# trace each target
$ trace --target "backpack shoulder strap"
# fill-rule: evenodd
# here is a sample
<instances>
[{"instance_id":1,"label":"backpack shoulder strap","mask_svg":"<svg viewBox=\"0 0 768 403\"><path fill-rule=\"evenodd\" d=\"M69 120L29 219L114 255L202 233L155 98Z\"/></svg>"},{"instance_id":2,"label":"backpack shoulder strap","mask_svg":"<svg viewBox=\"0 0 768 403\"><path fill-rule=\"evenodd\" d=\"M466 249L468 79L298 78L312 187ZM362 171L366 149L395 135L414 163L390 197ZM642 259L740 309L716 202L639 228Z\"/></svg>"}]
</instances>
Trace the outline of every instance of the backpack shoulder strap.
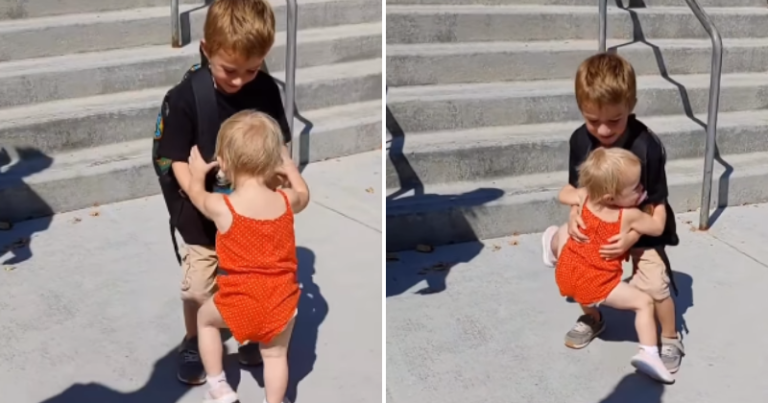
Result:
<instances>
[{"instance_id":1,"label":"backpack shoulder strap","mask_svg":"<svg viewBox=\"0 0 768 403\"><path fill-rule=\"evenodd\" d=\"M195 100L197 120L197 143L204 158L209 159L212 157L215 151L215 144L216 134L219 129L218 109L212 75L208 68L203 67L193 72L190 77Z\"/></svg>"}]
</instances>

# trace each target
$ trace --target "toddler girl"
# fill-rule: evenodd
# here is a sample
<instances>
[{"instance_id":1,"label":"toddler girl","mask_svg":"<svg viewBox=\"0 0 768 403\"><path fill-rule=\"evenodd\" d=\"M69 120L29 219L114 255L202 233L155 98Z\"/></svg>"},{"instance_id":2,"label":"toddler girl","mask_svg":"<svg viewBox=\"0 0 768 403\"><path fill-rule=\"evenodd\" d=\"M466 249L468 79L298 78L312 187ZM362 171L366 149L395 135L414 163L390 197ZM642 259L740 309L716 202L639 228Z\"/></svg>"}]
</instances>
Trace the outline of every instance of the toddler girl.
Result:
<instances>
[{"instance_id":1,"label":"toddler girl","mask_svg":"<svg viewBox=\"0 0 768 403\"><path fill-rule=\"evenodd\" d=\"M217 276L218 292L201 307L198 314L198 335L200 355L206 372L209 389L205 394L204 403L234 403L239 399L227 382L223 370L220 328L228 328L239 343L259 343L264 363L264 378L267 403L284 403L288 379L287 351L294 324L300 293L297 277L297 263L294 228L294 215L306 207L310 198L307 186L282 143L279 125L264 113L244 111L234 115L222 124L217 141L216 162L205 162L196 148L192 148L189 163L192 178L188 196L197 208L217 225L216 251L220 262ZM230 195L206 192L204 183L208 172L217 166L233 189ZM276 189L276 176L282 177L288 188Z\"/></svg>"},{"instance_id":2,"label":"toddler girl","mask_svg":"<svg viewBox=\"0 0 768 403\"><path fill-rule=\"evenodd\" d=\"M661 382L672 383L674 379L661 361L659 354L653 301L649 295L622 281L622 259L606 260L600 257L599 248L615 235L632 229L641 234L659 236L663 232L666 216L656 219L636 208L645 197L640 181L641 177L641 163L637 156L626 150L618 148L597 148L579 168L579 200L560 200L569 205L580 205L580 213L586 228L581 231L590 239L584 243L578 243L569 237L566 229L551 228L544 232L559 237L555 277L562 296L570 297L583 307L594 307L602 304L616 309L635 311L635 324L640 344L639 352L631 359L631 364L640 371Z\"/></svg>"}]
</instances>

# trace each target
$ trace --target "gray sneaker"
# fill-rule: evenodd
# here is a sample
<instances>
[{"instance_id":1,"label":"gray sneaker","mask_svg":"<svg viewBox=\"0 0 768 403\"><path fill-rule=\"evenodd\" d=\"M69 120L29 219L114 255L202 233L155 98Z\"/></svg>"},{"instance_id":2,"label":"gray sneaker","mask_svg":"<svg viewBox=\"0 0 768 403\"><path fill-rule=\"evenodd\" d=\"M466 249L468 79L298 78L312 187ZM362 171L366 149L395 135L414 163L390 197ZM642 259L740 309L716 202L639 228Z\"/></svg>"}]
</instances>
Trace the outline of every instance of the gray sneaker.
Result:
<instances>
[{"instance_id":1,"label":"gray sneaker","mask_svg":"<svg viewBox=\"0 0 768 403\"><path fill-rule=\"evenodd\" d=\"M580 349L588 346L591 341L605 330L605 324L603 318L598 322L589 315L582 315L572 329L565 335L565 345L570 348L575 349Z\"/></svg>"},{"instance_id":2,"label":"gray sneaker","mask_svg":"<svg viewBox=\"0 0 768 403\"><path fill-rule=\"evenodd\" d=\"M203 385L206 381L206 375L199 353L197 336L188 340L183 340L179 348L177 359L177 378L182 382L189 385Z\"/></svg>"},{"instance_id":3,"label":"gray sneaker","mask_svg":"<svg viewBox=\"0 0 768 403\"><path fill-rule=\"evenodd\" d=\"M683 344L680 338L672 339L661 337L661 348L660 353L661 359L665 366L669 371L671 373L676 373L679 369L682 359L685 354Z\"/></svg>"}]
</instances>

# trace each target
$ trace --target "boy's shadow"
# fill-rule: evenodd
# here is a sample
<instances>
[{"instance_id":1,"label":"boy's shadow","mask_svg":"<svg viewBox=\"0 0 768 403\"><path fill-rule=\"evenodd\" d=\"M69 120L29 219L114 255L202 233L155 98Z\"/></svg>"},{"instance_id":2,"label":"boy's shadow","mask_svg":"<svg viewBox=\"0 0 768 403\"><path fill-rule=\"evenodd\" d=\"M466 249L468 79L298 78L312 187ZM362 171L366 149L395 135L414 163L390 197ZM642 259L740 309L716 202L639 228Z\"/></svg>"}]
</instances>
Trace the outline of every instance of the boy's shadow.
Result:
<instances>
[{"instance_id":1,"label":"boy's shadow","mask_svg":"<svg viewBox=\"0 0 768 403\"><path fill-rule=\"evenodd\" d=\"M0 207L0 222L16 222L28 219L35 219L15 225L14 229L7 231L0 231L0 260L7 254L12 255L1 262L4 265L13 265L21 263L32 257L32 251L30 247L31 239L33 234L47 229L52 221L53 209L33 190L25 183L24 178L42 171L51 166L53 159L39 150L33 148L19 147L12 150L0 147Z\"/></svg>"},{"instance_id":2,"label":"boy's shadow","mask_svg":"<svg viewBox=\"0 0 768 403\"><path fill-rule=\"evenodd\" d=\"M317 358L316 351L319 329L327 316L329 309L327 302L321 293L319 287L313 280L315 260L315 253L304 247L297 247L297 255L299 263L298 276L302 291L299 303L297 316L288 353L289 369L289 382L286 396L293 402L298 402L298 386L301 381L312 372ZM237 361L237 354L225 356L225 369L228 380L235 390L238 386L241 378L240 373L241 367ZM260 387L264 388L263 366L247 368L257 382Z\"/></svg>"},{"instance_id":3,"label":"boy's shadow","mask_svg":"<svg viewBox=\"0 0 768 403\"><path fill-rule=\"evenodd\" d=\"M638 373L627 374L619 383L611 394L602 399L599 403L661 403L665 386L652 380L646 376Z\"/></svg>"},{"instance_id":4,"label":"boy's shadow","mask_svg":"<svg viewBox=\"0 0 768 403\"><path fill-rule=\"evenodd\" d=\"M615 341L619 342L624 341L638 342L634 321L634 316L631 312L621 311L606 307L601 307L600 310L605 319L606 329L599 338L605 341ZM688 309L693 306L692 277L686 273L675 271L673 272L674 280L679 293L676 297L671 289L670 291L675 302L676 318L676 324L677 330L683 339L690 332L684 316Z\"/></svg>"}]
</instances>

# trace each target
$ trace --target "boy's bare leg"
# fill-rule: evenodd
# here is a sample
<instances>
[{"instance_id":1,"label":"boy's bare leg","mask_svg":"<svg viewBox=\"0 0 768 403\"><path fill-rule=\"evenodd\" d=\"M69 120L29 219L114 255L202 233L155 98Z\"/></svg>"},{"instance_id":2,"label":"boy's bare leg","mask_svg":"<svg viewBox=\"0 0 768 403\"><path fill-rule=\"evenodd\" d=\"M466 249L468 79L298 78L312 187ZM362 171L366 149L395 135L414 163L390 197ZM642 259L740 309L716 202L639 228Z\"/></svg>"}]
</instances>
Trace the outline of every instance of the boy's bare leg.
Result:
<instances>
[{"instance_id":1,"label":"boy's bare leg","mask_svg":"<svg viewBox=\"0 0 768 403\"><path fill-rule=\"evenodd\" d=\"M236 402L237 396L227 382L223 369L223 350L220 329L227 327L214 303L213 298L209 298L198 311L198 338L200 354L207 377L205 377L210 388L206 394L204 402Z\"/></svg>"},{"instance_id":2,"label":"boy's bare leg","mask_svg":"<svg viewBox=\"0 0 768 403\"><path fill-rule=\"evenodd\" d=\"M198 312L202 304L216 292L216 269L219 262L213 246L187 245L184 248L182 267L181 297L183 302L184 321L186 333L184 339L179 347L177 377L182 382L192 385L199 385L205 383L205 372L201 363L198 342Z\"/></svg>"},{"instance_id":3,"label":"boy's bare leg","mask_svg":"<svg viewBox=\"0 0 768 403\"><path fill-rule=\"evenodd\" d=\"M661 357L668 370L672 373L678 372L682 359L685 354L683 345L676 328L676 314L674 301L670 294L669 287L670 281L665 263L656 250L652 249L637 249L631 251L633 266L633 275L630 284L650 295L655 302L655 314L659 321L661 329Z\"/></svg>"},{"instance_id":4,"label":"boy's bare leg","mask_svg":"<svg viewBox=\"0 0 768 403\"><path fill-rule=\"evenodd\" d=\"M287 389L289 373L287 355L291 337L295 322L295 317L288 322L282 333L276 337L269 343L265 344L261 344L261 353L263 358L264 364L265 401L268 403L278 403L287 402L285 395Z\"/></svg>"},{"instance_id":5,"label":"boy's bare leg","mask_svg":"<svg viewBox=\"0 0 768 403\"><path fill-rule=\"evenodd\" d=\"M673 383L674 379L661 360L657 343L657 338L654 302L650 296L634 287L623 282L620 282L608 296L604 304L619 310L630 310L635 312L635 325L640 345L640 352L632 358L631 363L640 371L657 380L667 383Z\"/></svg>"}]
</instances>

